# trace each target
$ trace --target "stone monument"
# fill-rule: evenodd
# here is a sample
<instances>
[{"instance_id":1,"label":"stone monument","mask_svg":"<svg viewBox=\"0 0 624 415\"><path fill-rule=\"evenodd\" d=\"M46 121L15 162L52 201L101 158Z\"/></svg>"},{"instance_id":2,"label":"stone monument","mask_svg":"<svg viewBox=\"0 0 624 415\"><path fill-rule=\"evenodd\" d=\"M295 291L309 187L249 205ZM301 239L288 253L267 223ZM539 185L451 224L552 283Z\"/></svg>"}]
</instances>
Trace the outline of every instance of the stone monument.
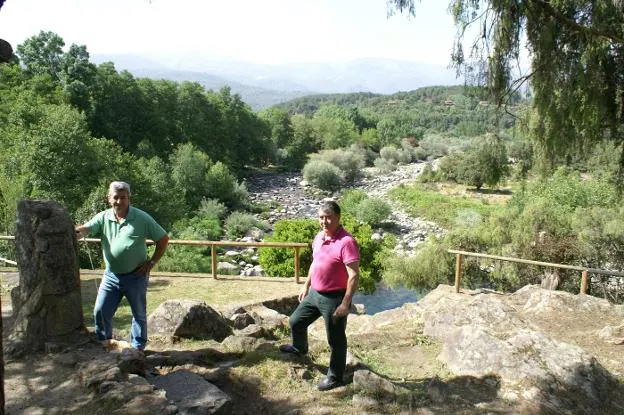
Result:
<instances>
[{"instance_id":1,"label":"stone monument","mask_svg":"<svg viewBox=\"0 0 624 415\"><path fill-rule=\"evenodd\" d=\"M19 285L12 290L11 295L15 319L13 331L9 339L12 343L7 350L11 353L46 349L51 345L63 345L85 340L85 334L81 296L79 266L77 256L77 242L72 219L66 210L56 202L31 200L25 200L18 203L15 237L19 275Z\"/></svg>"}]
</instances>

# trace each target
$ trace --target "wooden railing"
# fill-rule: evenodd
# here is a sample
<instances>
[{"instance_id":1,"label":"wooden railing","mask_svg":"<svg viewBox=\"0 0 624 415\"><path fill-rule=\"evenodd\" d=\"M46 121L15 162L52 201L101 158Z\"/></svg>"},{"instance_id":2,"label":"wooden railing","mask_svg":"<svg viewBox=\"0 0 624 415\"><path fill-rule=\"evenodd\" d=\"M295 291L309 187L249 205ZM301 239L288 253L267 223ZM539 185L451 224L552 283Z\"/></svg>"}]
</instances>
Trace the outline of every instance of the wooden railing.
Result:
<instances>
[{"instance_id":1,"label":"wooden railing","mask_svg":"<svg viewBox=\"0 0 624 415\"><path fill-rule=\"evenodd\" d=\"M299 284L299 253L300 249L310 246L306 243L284 242L247 242L225 241L182 240L170 240L168 244L173 245L206 246L211 246L211 273L213 278L217 279L217 247L246 247L269 248L292 248L294 251L294 272L295 282ZM90 243L100 243L100 238L80 238L78 241ZM14 236L0 236L0 240L14 240ZM151 240L147 240L148 245L155 243ZM13 261L5 260L11 263L16 264Z\"/></svg>"},{"instance_id":2,"label":"wooden railing","mask_svg":"<svg viewBox=\"0 0 624 415\"><path fill-rule=\"evenodd\" d=\"M464 251L450 249L446 252L456 255L455 282L455 292L459 293L461 283L462 257L466 256L484 258L510 262L520 263L545 267L554 268L574 270L581 272L581 281L580 294L586 294L588 281L588 273L617 276L624 277L624 272L615 271L570 265L561 264L537 261L510 257L506 257L479 253Z\"/></svg>"}]
</instances>

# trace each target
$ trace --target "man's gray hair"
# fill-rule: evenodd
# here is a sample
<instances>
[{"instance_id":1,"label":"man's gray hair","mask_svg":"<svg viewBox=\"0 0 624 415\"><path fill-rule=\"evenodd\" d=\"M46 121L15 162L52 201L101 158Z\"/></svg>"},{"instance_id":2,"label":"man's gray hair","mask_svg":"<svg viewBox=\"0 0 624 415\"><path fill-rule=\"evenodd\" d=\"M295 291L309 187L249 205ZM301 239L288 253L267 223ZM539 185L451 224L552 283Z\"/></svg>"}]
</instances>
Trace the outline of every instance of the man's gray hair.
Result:
<instances>
[{"instance_id":1,"label":"man's gray hair","mask_svg":"<svg viewBox=\"0 0 624 415\"><path fill-rule=\"evenodd\" d=\"M129 197L131 193L130 185L128 183L121 181L114 181L110 183L109 188L109 192L107 193L112 194L113 192L126 191L128 195Z\"/></svg>"},{"instance_id":2,"label":"man's gray hair","mask_svg":"<svg viewBox=\"0 0 624 415\"><path fill-rule=\"evenodd\" d=\"M341 216L341 211L340 207L335 201L331 200L324 200L321 205L320 204L319 210L325 213L329 213L334 214L337 216Z\"/></svg>"}]
</instances>

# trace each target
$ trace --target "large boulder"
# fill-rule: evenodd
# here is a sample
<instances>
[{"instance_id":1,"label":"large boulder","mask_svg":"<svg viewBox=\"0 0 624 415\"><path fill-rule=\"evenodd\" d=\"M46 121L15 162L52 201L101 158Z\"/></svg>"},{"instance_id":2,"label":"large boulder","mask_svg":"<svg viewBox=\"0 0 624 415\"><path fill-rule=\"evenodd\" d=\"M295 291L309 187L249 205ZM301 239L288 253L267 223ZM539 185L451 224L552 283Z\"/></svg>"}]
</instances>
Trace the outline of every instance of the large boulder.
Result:
<instances>
[{"instance_id":1,"label":"large boulder","mask_svg":"<svg viewBox=\"0 0 624 415\"><path fill-rule=\"evenodd\" d=\"M162 335L174 340L180 338L189 338L205 340L210 339L221 341L233 333L230 326L220 313L215 310L202 301L183 299L175 299L166 301L158 306L148 317L148 323L151 333Z\"/></svg>"},{"instance_id":2,"label":"large boulder","mask_svg":"<svg viewBox=\"0 0 624 415\"><path fill-rule=\"evenodd\" d=\"M581 308L599 310L606 305L600 300L577 296L568 293L548 291L535 286L513 295L503 295L489 291L473 291L465 290L460 294L454 294L453 287L440 286L417 303L423 314L424 325L423 334L443 340L443 348L438 358L456 375L483 377L494 372L500 376L502 393L509 398L517 397L540 402L545 407L553 409L575 407L582 413L600 413L601 408L607 408L616 391L618 381L590 355L578 346L559 341L540 331L531 324L530 315L558 307L567 307L572 304Z\"/></svg>"}]
</instances>

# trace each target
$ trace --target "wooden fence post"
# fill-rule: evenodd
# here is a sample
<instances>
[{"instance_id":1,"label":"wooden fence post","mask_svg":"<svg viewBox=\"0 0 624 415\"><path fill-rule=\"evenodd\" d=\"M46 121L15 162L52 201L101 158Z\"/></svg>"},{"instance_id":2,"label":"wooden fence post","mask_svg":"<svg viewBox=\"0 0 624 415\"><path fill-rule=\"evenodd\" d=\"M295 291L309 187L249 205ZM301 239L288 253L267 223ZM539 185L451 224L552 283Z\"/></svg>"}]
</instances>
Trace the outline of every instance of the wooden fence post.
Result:
<instances>
[{"instance_id":1,"label":"wooden fence post","mask_svg":"<svg viewBox=\"0 0 624 415\"><path fill-rule=\"evenodd\" d=\"M294 270L295 280L296 284L299 284L299 249L298 247L294 247Z\"/></svg>"},{"instance_id":2,"label":"wooden fence post","mask_svg":"<svg viewBox=\"0 0 624 415\"><path fill-rule=\"evenodd\" d=\"M461 281L462 260L462 255L458 253L457 255L456 253L456 258L455 279L455 292L459 294Z\"/></svg>"},{"instance_id":3,"label":"wooden fence post","mask_svg":"<svg viewBox=\"0 0 624 415\"><path fill-rule=\"evenodd\" d=\"M582 271L582 277L580 290L580 294L586 294L587 290L587 282L588 284L587 275L587 270L583 270L585 271Z\"/></svg>"},{"instance_id":4,"label":"wooden fence post","mask_svg":"<svg viewBox=\"0 0 624 415\"><path fill-rule=\"evenodd\" d=\"M5 375L4 372L3 345L3 341L1 336L0 338L0 414L3 415L5 414L5 404L4 383L4 379ZM3 330L3 319L0 313L0 335ZM0 303L1 301L1 295L0 297ZM1 309L1 303L0 306Z\"/></svg>"},{"instance_id":5,"label":"wooden fence post","mask_svg":"<svg viewBox=\"0 0 624 415\"><path fill-rule=\"evenodd\" d=\"M216 249L215 245L211 245L211 267L213 279L217 279L217 262Z\"/></svg>"}]
</instances>

